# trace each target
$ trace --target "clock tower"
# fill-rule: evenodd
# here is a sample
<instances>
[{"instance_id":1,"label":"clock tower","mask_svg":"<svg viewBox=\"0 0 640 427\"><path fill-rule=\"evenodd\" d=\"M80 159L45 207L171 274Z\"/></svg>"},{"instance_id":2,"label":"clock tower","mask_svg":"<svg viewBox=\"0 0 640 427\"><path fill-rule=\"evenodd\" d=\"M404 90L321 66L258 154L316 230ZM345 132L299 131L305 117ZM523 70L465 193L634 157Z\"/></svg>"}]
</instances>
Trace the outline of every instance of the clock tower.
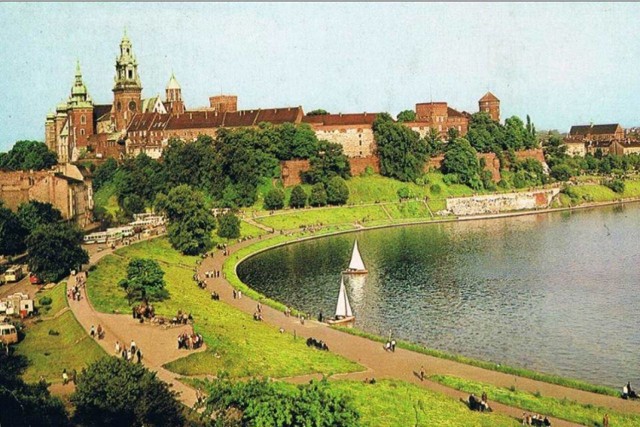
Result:
<instances>
[{"instance_id":1,"label":"clock tower","mask_svg":"<svg viewBox=\"0 0 640 427\"><path fill-rule=\"evenodd\" d=\"M121 131L127 128L127 126L134 114L141 112L142 107L141 96L142 88L137 68L138 64L132 49L132 45L125 30L123 38L120 44L120 54L116 61L116 69L115 82L113 90L114 94L114 100L111 113L112 123L116 131Z\"/></svg>"}]
</instances>

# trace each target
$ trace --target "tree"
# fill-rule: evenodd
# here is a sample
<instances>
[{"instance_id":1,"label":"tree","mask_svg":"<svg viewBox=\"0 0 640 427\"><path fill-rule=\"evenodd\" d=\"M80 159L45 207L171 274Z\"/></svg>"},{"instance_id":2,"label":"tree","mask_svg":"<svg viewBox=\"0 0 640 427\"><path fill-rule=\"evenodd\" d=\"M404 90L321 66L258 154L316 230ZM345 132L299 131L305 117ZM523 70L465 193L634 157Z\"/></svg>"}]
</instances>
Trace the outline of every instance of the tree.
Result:
<instances>
[{"instance_id":1,"label":"tree","mask_svg":"<svg viewBox=\"0 0 640 427\"><path fill-rule=\"evenodd\" d=\"M292 190L289 202L289 206L292 208L303 208L306 206L308 197L304 189L301 185L297 185Z\"/></svg>"},{"instance_id":2,"label":"tree","mask_svg":"<svg viewBox=\"0 0 640 427\"><path fill-rule=\"evenodd\" d=\"M481 168L476 151L465 138L459 138L453 143L448 145L442 165L442 171L446 174L456 174L461 182L470 186L475 189L480 189L482 185L480 174Z\"/></svg>"},{"instance_id":3,"label":"tree","mask_svg":"<svg viewBox=\"0 0 640 427\"><path fill-rule=\"evenodd\" d=\"M527 158L525 159L516 161L512 166L512 170L515 172L514 181L515 188L520 188L534 186L544 184L546 180L543 167L541 162L532 158Z\"/></svg>"},{"instance_id":4,"label":"tree","mask_svg":"<svg viewBox=\"0 0 640 427\"><path fill-rule=\"evenodd\" d=\"M155 373L149 371L140 364L131 363L116 357L104 357L85 368L78 376L76 390L71 396L71 400L76 406L74 421L83 426L131 426L140 427L147 425L158 427L181 426L184 422L181 405L176 399L177 393L170 390L168 385L157 378Z\"/></svg>"},{"instance_id":5,"label":"tree","mask_svg":"<svg viewBox=\"0 0 640 427\"><path fill-rule=\"evenodd\" d=\"M17 212L17 216L23 228L31 232L41 225L46 224L52 224L62 221L62 214L58 209L54 208L52 204L48 203L44 203L33 200L20 205Z\"/></svg>"},{"instance_id":6,"label":"tree","mask_svg":"<svg viewBox=\"0 0 640 427\"><path fill-rule=\"evenodd\" d=\"M22 253L26 249L25 240L28 234L28 230L23 227L18 217L9 209L3 206L2 200L0 200L0 255L14 255Z\"/></svg>"},{"instance_id":7,"label":"tree","mask_svg":"<svg viewBox=\"0 0 640 427\"><path fill-rule=\"evenodd\" d=\"M323 184L321 183L317 183L312 187L311 192L309 199L309 204L314 207L326 206L327 202L327 193Z\"/></svg>"},{"instance_id":8,"label":"tree","mask_svg":"<svg viewBox=\"0 0 640 427\"><path fill-rule=\"evenodd\" d=\"M226 213L218 216L218 230L217 232L218 236L225 238L236 238L240 237L240 219L233 213L230 211Z\"/></svg>"},{"instance_id":9,"label":"tree","mask_svg":"<svg viewBox=\"0 0 640 427\"><path fill-rule=\"evenodd\" d=\"M208 250L212 245L211 232L215 227L215 220L207 208L203 194L187 185L180 185L172 189L166 196L162 193L157 196L155 205L157 210L166 214L169 221L168 231L169 241L176 250L188 255L196 255Z\"/></svg>"},{"instance_id":10,"label":"tree","mask_svg":"<svg viewBox=\"0 0 640 427\"><path fill-rule=\"evenodd\" d=\"M574 174L573 170L568 164L563 163L554 165L550 171L551 178L552 177L558 181L568 181Z\"/></svg>"},{"instance_id":11,"label":"tree","mask_svg":"<svg viewBox=\"0 0 640 427\"><path fill-rule=\"evenodd\" d=\"M204 410L200 418L209 426L227 426L231 425L252 426L275 426L279 427L300 426L329 427L358 427L359 415L351 400L344 395L334 390L326 379L303 385L292 385L287 383L253 379L247 382L231 382L225 378L221 378L208 385L209 395L204 403Z\"/></svg>"},{"instance_id":12,"label":"tree","mask_svg":"<svg viewBox=\"0 0 640 427\"><path fill-rule=\"evenodd\" d=\"M316 109L307 113L306 115L309 116L325 115L330 114L329 112L323 109Z\"/></svg>"},{"instance_id":13,"label":"tree","mask_svg":"<svg viewBox=\"0 0 640 427\"><path fill-rule=\"evenodd\" d=\"M15 143L11 150L4 155L0 157L0 170L39 170L48 169L57 164L57 157L55 153L48 150L46 144L38 141L22 140Z\"/></svg>"},{"instance_id":14,"label":"tree","mask_svg":"<svg viewBox=\"0 0 640 427\"><path fill-rule=\"evenodd\" d=\"M326 183L335 176L339 176L345 179L350 178L350 166L348 158L343 152L343 148L340 144L332 143L325 141L319 141L318 146L318 151L310 158L310 170L303 173L302 177L305 182L312 184L321 182Z\"/></svg>"},{"instance_id":15,"label":"tree","mask_svg":"<svg viewBox=\"0 0 640 427\"><path fill-rule=\"evenodd\" d=\"M118 165L116 159L110 158L103 163L96 167L93 173L92 186L95 193L106 184L112 181L118 169Z\"/></svg>"},{"instance_id":16,"label":"tree","mask_svg":"<svg viewBox=\"0 0 640 427\"><path fill-rule=\"evenodd\" d=\"M397 117L397 121L400 122L412 122L416 120L416 115L415 111L411 110L405 110L398 113Z\"/></svg>"},{"instance_id":17,"label":"tree","mask_svg":"<svg viewBox=\"0 0 640 427\"><path fill-rule=\"evenodd\" d=\"M336 177L331 178L327 184L326 190L327 198L327 203L331 205L344 205L347 201L349 197L349 189L344 179L338 176L334 176Z\"/></svg>"},{"instance_id":18,"label":"tree","mask_svg":"<svg viewBox=\"0 0 640 427\"><path fill-rule=\"evenodd\" d=\"M157 261L150 259L134 258L129 263L127 270L127 278L120 281L119 286L125 290L129 303L144 301L144 302L161 301L169 297L169 293L165 288L164 273Z\"/></svg>"},{"instance_id":19,"label":"tree","mask_svg":"<svg viewBox=\"0 0 640 427\"><path fill-rule=\"evenodd\" d=\"M26 356L6 355L4 351L0 354L0 397L0 425L17 427L40 426L44 427L51 426L67 427L71 425L63 403L58 397L51 396L45 381L34 384L26 384L21 377L28 364Z\"/></svg>"},{"instance_id":20,"label":"tree","mask_svg":"<svg viewBox=\"0 0 640 427\"><path fill-rule=\"evenodd\" d=\"M264 205L265 209L270 210L276 210L284 208L284 202L285 194L281 189L277 188L273 188L269 190L264 199Z\"/></svg>"},{"instance_id":21,"label":"tree","mask_svg":"<svg viewBox=\"0 0 640 427\"><path fill-rule=\"evenodd\" d=\"M440 132L433 128L429 128L429 132L425 136L424 140L427 148L427 152L429 156L437 156L443 153L445 149L445 145L441 137Z\"/></svg>"},{"instance_id":22,"label":"tree","mask_svg":"<svg viewBox=\"0 0 640 427\"><path fill-rule=\"evenodd\" d=\"M51 282L59 280L68 274L70 270L78 268L89 261L88 253L82 248L83 234L74 224L66 223L43 224L36 228L27 239L28 261L30 271L45 282Z\"/></svg>"},{"instance_id":23,"label":"tree","mask_svg":"<svg viewBox=\"0 0 640 427\"><path fill-rule=\"evenodd\" d=\"M504 139L504 130L501 124L491 119L490 115L485 112L473 113L469 122L469 129L465 138L470 142L471 146L479 152L496 152L503 150L502 143Z\"/></svg>"},{"instance_id":24,"label":"tree","mask_svg":"<svg viewBox=\"0 0 640 427\"><path fill-rule=\"evenodd\" d=\"M377 145L377 152L380 159L380 169L382 175L394 178L406 182L415 180L422 175L428 155L426 144L420 138L418 133L401 124L394 122L388 114L384 113L377 116L373 124L373 129L375 138Z\"/></svg>"}]
</instances>

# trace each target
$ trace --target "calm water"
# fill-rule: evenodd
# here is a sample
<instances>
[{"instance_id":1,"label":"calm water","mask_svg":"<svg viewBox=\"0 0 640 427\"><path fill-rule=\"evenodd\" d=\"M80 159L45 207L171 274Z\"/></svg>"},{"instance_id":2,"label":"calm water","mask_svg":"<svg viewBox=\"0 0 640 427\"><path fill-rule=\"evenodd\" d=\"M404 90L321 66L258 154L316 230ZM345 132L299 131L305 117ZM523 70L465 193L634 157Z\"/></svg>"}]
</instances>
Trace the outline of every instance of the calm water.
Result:
<instances>
[{"instance_id":1,"label":"calm water","mask_svg":"<svg viewBox=\"0 0 640 427\"><path fill-rule=\"evenodd\" d=\"M354 239L358 239L360 250L370 274L349 281L347 287L359 329L385 336L389 334L430 347L478 358L618 387L628 380L640 387L640 326L638 321L640 302L640 204L628 204L623 207L614 207L482 221L426 225L367 231L294 244L260 254L243 263L238 270L242 280L266 295L309 313L333 314L339 287L340 273L348 264Z\"/></svg>"}]
</instances>

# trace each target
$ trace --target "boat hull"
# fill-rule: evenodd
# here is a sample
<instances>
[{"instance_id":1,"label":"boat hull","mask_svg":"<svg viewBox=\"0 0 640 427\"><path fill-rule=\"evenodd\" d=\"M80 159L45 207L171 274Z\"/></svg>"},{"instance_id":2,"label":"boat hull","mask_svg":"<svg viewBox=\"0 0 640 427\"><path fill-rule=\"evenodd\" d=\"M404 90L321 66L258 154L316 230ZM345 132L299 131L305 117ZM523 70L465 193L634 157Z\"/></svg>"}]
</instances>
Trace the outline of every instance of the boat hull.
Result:
<instances>
[{"instance_id":1,"label":"boat hull","mask_svg":"<svg viewBox=\"0 0 640 427\"><path fill-rule=\"evenodd\" d=\"M339 319L331 319L327 320L327 323L331 325L345 325L352 324L355 320L355 316L348 316L350 317L346 317Z\"/></svg>"}]
</instances>

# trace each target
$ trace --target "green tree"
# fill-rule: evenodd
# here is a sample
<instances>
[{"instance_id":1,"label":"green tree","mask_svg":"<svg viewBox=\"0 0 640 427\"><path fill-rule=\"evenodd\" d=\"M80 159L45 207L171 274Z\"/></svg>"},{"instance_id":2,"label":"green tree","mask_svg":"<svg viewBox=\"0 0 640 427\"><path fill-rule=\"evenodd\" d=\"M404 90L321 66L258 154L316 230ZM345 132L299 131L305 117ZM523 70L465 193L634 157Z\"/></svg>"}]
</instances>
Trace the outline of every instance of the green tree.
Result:
<instances>
[{"instance_id":1,"label":"green tree","mask_svg":"<svg viewBox=\"0 0 640 427\"><path fill-rule=\"evenodd\" d=\"M350 166L348 158L344 153L341 145L321 140L318 144L318 151L310 158L310 170L303 173L302 177L305 182L312 184L319 183L326 183L335 176L339 176L345 179L350 178Z\"/></svg>"},{"instance_id":2,"label":"green tree","mask_svg":"<svg viewBox=\"0 0 640 427\"><path fill-rule=\"evenodd\" d=\"M74 224L66 223L43 224L34 230L27 239L28 261L30 271L46 282L51 282L59 280L68 274L70 270L78 268L89 261L88 253L82 248L83 234Z\"/></svg>"},{"instance_id":3,"label":"green tree","mask_svg":"<svg viewBox=\"0 0 640 427\"><path fill-rule=\"evenodd\" d=\"M312 187L311 192L309 199L309 204L314 207L326 206L327 202L327 193L323 184L319 182Z\"/></svg>"},{"instance_id":4,"label":"green tree","mask_svg":"<svg viewBox=\"0 0 640 427\"><path fill-rule=\"evenodd\" d=\"M488 113L484 112L479 112L472 115L470 120L468 133L465 137L470 143L473 148L479 152L498 152L502 150L502 142L504 139L504 130L501 124L492 120Z\"/></svg>"},{"instance_id":5,"label":"green tree","mask_svg":"<svg viewBox=\"0 0 640 427\"><path fill-rule=\"evenodd\" d=\"M531 158L528 158L516 161L512 166L512 170L515 172L514 181L515 188L520 188L534 186L544 184L546 180L542 163L535 159Z\"/></svg>"},{"instance_id":6,"label":"green tree","mask_svg":"<svg viewBox=\"0 0 640 427\"><path fill-rule=\"evenodd\" d=\"M92 186L95 193L106 184L112 181L118 169L118 165L116 159L110 158L103 163L96 167L93 173Z\"/></svg>"},{"instance_id":7,"label":"green tree","mask_svg":"<svg viewBox=\"0 0 640 427\"><path fill-rule=\"evenodd\" d=\"M239 382L233 383L224 378L209 384L209 395L204 404L204 410L201 417L206 426L227 426L231 425L287 427L300 426L329 427L358 427L359 414L350 399L338 392L334 391L326 379L303 385L292 385L287 383L253 379L247 382Z\"/></svg>"},{"instance_id":8,"label":"green tree","mask_svg":"<svg viewBox=\"0 0 640 427\"><path fill-rule=\"evenodd\" d=\"M328 181L326 188L327 199L327 203L331 205L345 205L349 197L349 189L344 179L338 176L335 176Z\"/></svg>"},{"instance_id":9,"label":"green tree","mask_svg":"<svg viewBox=\"0 0 640 427\"><path fill-rule=\"evenodd\" d=\"M169 386L157 378L156 374L146 369L140 364L131 363L117 357L105 357L91 364L78 375L76 390L71 396L71 400L75 405L74 421L83 426L129 426L140 427L145 426L166 427L181 426L184 422L181 405L176 399L177 393L170 390Z\"/></svg>"},{"instance_id":10,"label":"green tree","mask_svg":"<svg viewBox=\"0 0 640 427\"><path fill-rule=\"evenodd\" d=\"M380 169L382 175L397 179L405 182L414 181L422 175L426 161L428 157L427 146L420 138L418 133L399 123L395 123L388 114L384 113L377 116L373 124L373 129L377 147L377 152L380 159Z\"/></svg>"},{"instance_id":11,"label":"green tree","mask_svg":"<svg viewBox=\"0 0 640 427\"><path fill-rule=\"evenodd\" d=\"M325 115L330 114L329 112L323 109L316 109L307 113L306 115L309 116Z\"/></svg>"},{"instance_id":12,"label":"green tree","mask_svg":"<svg viewBox=\"0 0 640 427\"><path fill-rule=\"evenodd\" d=\"M568 181L574 174L574 170L568 164L564 163L553 165L555 166L551 167L550 174L555 180L560 181Z\"/></svg>"},{"instance_id":13,"label":"green tree","mask_svg":"<svg viewBox=\"0 0 640 427\"><path fill-rule=\"evenodd\" d=\"M29 231L23 227L17 215L3 205L2 199L0 202L0 255L14 255L22 253L26 248L25 240Z\"/></svg>"},{"instance_id":14,"label":"green tree","mask_svg":"<svg viewBox=\"0 0 640 427\"><path fill-rule=\"evenodd\" d=\"M34 384L26 384L21 377L28 364L26 356L7 355L3 350L0 354L0 397L0 425L16 427L40 426L45 427L65 427L71 425L63 403L58 397L51 396L46 383L42 382Z\"/></svg>"},{"instance_id":15,"label":"green tree","mask_svg":"<svg viewBox=\"0 0 640 427\"><path fill-rule=\"evenodd\" d=\"M624 193L625 187L625 182L621 179L611 179L613 180L608 180L604 182L604 185L611 189L613 191L620 194Z\"/></svg>"},{"instance_id":16,"label":"green tree","mask_svg":"<svg viewBox=\"0 0 640 427\"><path fill-rule=\"evenodd\" d=\"M466 184L475 189L479 189L483 186L480 175L481 169L480 163L478 159L476 151L465 138L459 138L455 141L448 145L442 165L442 171L446 174L453 174L457 175L461 183Z\"/></svg>"},{"instance_id":17,"label":"green tree","mask_svg":"<svg viewBox=\"0 0 640 427\"><path fill-rule=\"evenodd\" d=\"M226 238L236 238L240 237L240 220L233 212L229 211L226 213L218 216L217 220L218 222L218 229L217 233L219 237Z\"/></svg>"},{"instance_id":18,"label":"green tree","mask_svg":"<svg viewBox=\"0 0 640 427\"><path fill-rule=\"evenodd\" d=\"M165 288L164 273L157 261L150 259L134 258L129 263L127 270L127 277L119 282L119 286L125 290L129 303L144 301L145 302L161 301L169 297L169 293Z\"/></svg>"},{"instance_id":19,"label":"green tree","mask_svg":"<svg viewBox=\"0 0 640 427\"><path fill-rule=\"evenodd\" d=\"M281 189L277 188L273 188L269 190L264 199L264 205L265 209L270 210L278 210L284 208L284 202L285 194Z\"/></svg>"},{"instance_id":20,"label":"green tree","mask_svg":"<svg viewBox=\"0 0 640 427\"><path fill-rule=\"evenodd\" d=\"M444 153L445 149L445 144L440 134L437 130L433 128L429 128L429 132L425 136L424 140L427 148L428 156L434 157Z\"/></svg>"},{"instance_id":21,"label":"green tree","mask_svg":"<svg viewBox=\"0 0 640 427\"><path fill-rule=\"evenodd\" d=\"M39 170L48 169L57 164L57 155L53 152L49 151L46 145L42 142L26 140L22 140L15 143L11 150L4 155L0 157L0 170Z\"/></svg>"},{"instance_id":22,"label":"green tree","mask_svg":"<svg viewBox=\"0 0 640 427\"><path fill-rule=\"evenodd\" d=\"M301 185L296 185L292 190L289 202L289 206L292 208L303 208L306 206L308 197L304 189Z\"/></svg>"},{"instance_id":23,"label":"green tree","mask_svg":"<svg viewBox=\"0 0 640 427\"><path fill-rule=\"evenodd\" d=\"M397 121L400 122L412 122L416 120L416 115L415 111L411 110L405 110L398 113L397 117Z\"/></svg>"},{"instance_id":24,"label":"green tree","mask_svg":"<svg viewBox=\"0 0 640 427\"><path fill-rule=\"evenodd\" d=\"M52 204L48 203L44 203L33 200L20 205L17 212L17 216L23 228L31 232L41 225L56 223L62 221L62 214L58 209L54 208Z\"/></svg>"},{"instance_id":25,"label":"green tree","mask_svg":"<svg viewBox=\"0 0 640 427\"><path fill-rule=\"evenodd\" d=\"M172 188L167 195L160 193L156 199L156 209L166 214L169 221L168 232L169 241L176 250L188 255L196 255L208 250L212 245L211 232L215 227L215 221L208 209L203 194L187 185L182 185Z\"/></svg>"}]
</instances>

